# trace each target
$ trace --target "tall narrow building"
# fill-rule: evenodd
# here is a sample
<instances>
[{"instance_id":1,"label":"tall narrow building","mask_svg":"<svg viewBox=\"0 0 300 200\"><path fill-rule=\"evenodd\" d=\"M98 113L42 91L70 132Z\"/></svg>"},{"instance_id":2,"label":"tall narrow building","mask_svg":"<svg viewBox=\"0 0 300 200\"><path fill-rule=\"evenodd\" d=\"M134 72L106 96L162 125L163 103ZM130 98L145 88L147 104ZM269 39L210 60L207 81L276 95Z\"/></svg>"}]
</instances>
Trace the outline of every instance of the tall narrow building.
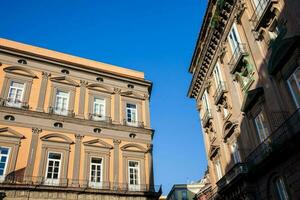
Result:
<instances>
[{"instance_id":1,"label":"tall narrow building","mask_svg":"<svg viewBox=\"0 0 300 200\"><path fill-rule=\"evenodd\" d=\"M151 200L158 199L161 193L161 188L154 185L153 174L152 149L152 140L154 132L151 128L150 123L149 101L151 93L152 83L144 79L144 73L65 54L0 38L0 185L0 199L96 199L126 199Z\"/></svg>"},{"instance_id":2,"label":"tall narrow building","mask_svg":"<svg viewBox=\"0 0 300 200\"><path fill-rule=\"evenodd\" d=\"M206 12L189 70L193 77L189 89L188 96L196 100L198 110L200 114L212 189L209 199L239 200L243 199L258 200L283 200L300 199L300 153L299 149L300 131L300 22L297 8L300 8L300 1L290 0L209 0Z\"/></svg>"}]
</instances>

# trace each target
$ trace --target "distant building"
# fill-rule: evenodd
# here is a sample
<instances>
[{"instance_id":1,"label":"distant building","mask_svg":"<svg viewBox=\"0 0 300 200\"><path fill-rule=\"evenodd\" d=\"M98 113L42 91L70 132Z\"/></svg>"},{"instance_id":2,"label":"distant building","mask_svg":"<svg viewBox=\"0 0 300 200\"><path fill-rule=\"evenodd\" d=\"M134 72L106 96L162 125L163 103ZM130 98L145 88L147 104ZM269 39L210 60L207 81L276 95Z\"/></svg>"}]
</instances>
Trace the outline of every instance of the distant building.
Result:
<instances>
[{"instance_id":1,"label":"distant building","mask_svg":"<svg viewBox=\"0 0 300 200\"><path fill-rule=\"evenodd\" d=\"M204 176L200 181L203 185L197 193L195 194L194 199L195 200L208 200L212 192L211 189L212 189L211 187L210 178L209 180L209 175L208 171L206 171Z\"/></svg>"},{"instance_id":2,"label":"distant building","mask_svg":"<svg viewBox=\"0 0 300 200\"><path fill-rule=\"evenodd\" d=\"M167 200L193 200L195 196L205 185L206 184L202 181L198 182L189 184L174 184L171 190L167 196Z\"/></svg>"},{"instance_id":3,"label":"distant building","mask_svg":"<svg viewBox=\"0 0 300 200\"><path fill-rule=\"evenodd\" d=\"M211 183L212 194L208 199L240 200L244 199L251 200L289 200L300 199L300 152L299 148L300 140L300 23L299 16L300 0L209 0L208 5L189 70L193 77L189 89L188 96L195 99L201 120Z\"/></svg>"},{"instance_id":4,"label":"distant building","mask_svg":"<svg viewBox=\"0 0 300 200\"><path fill-rule=\"evenodd\" d=\"M4 39L0 39L0 172L0 193L4 199L58 199L126 199L151 200L159 198L161 191L159 187L154 186L152 159L152 143L153 131L150 125L150 116L149 105L152 83L144 79L144 73L98 62L61 53Z\"/></svg>"}]
</instances>

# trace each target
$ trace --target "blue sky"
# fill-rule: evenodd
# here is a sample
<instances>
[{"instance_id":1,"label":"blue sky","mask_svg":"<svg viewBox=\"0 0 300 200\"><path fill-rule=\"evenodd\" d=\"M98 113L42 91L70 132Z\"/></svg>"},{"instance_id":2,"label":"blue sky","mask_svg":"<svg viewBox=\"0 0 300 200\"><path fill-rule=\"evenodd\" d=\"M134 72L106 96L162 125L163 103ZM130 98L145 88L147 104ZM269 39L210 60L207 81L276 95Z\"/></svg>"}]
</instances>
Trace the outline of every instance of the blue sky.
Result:
<instances>
[{"instance_id":1,"label":"blue sky","mask_svg":"<svg viewBox=\"0 0 300 200\"><path fill-rule=\"evenodd\" d=\"M152 125L155 130L154 145L154 169L156 184L162 184L166 195L173 184L196 180L201 178L206 168L205 154L199 120L194 100L187 98L187 92L191 78L188 69L206 6L206 0L91 0L87 1L81 0L64 1L58 0L45 1L35 0L20 1L14 0L1 2L0 23L0 37L35 45L58 51L138 70L144 71L147 79L153 81L154 85L151 100L151 115Z\"/></svg>"}]
</instances>

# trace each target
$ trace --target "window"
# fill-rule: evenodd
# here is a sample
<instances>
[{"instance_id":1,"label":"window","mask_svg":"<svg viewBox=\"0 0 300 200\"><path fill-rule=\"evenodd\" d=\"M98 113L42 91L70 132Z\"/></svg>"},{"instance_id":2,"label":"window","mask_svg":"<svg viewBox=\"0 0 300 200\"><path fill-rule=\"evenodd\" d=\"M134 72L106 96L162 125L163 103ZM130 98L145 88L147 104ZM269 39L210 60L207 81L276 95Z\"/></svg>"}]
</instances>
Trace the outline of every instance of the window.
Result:
<instances>
[{"instance_id":1,"label":"window","mask_svg":"<svg viewBox=\"0 0 300 200\"><path fill-rule=\"evenodd\" d=\"M231 144L230 149L231 147L231 152L233 157L234 163L240 163L241 161L240 155L237 142L233 142L235 143Z\"/></svg>"},{"instance_id":2,"label":"window","mask_svg":"<svg viewBox=\"0 0 300 200\"><path fill-rule=\"evenodd\" d=\"M228 117L229 113L228 109L224 106L223 107L223 118L226 119Z\"/></svg>"},{"instance_id":3,"label":"window","mask_svg":"<svg viewBox=\"0 0 300 200\"><path fill-rule=\"evenodd\" d=\"M187 196L187 192L188 191L184 190L182 192L182 200L188 200Z\"/></svg>"},{"instance_id":4,"label":"window","mask_svg":"<svg viewBox=\"0 0 300 200\"><path fill-rule=\"evenodd\" d=\"M257 131L259 136L260 142L262 142L268 137L269 133L269 131L267 127L267 121L264 115L263 111L262 111L254 118L256 119L254 119Z\"/></svg>"},{"instance_id":5,"label":"window","mask_svg":"<svg viewBox=\"0 0 300 200\"><path fill-rule=\"evenodd\" d=\"M5 178L7 165L8 161L9 153L9 148L5 147L0 147L0 181L3 181Z\"/></svg>"},{"instance_id":6,"label":"window","mask_svg":"<svg viewBox=\"0 0 300 200\"><path fill-rule=\"evenodd\" d=\"M295 71L289 78L287 82L293 98L297 108L300 108L300 67L298 67Z\"/></svg>"},{"instance_id":7,"label":"window","mask_svg":"<svg viewBox=\"0 0 300 200\"><path fill-rule=\"evenodd\" d=\"M12 81L10 86L8 96L8 100L7 105L10 106L15 107L19 107L19 109L22 105L22 103L24 92L24 86L25 84L23 83Z\"/></svg>"},{"instance_id":8,"label":"window","mask_svg":"<svg viewBox=\"0 0 300 200\"><path fill-rule=\"evenodd\" d=\"M239 45L241 42L237 29L235 22L232 27L228 37L229 39L229 43L233 54L234 54L236 49Z\"/></svg>"},{"instance_id":9,"label":"window","mask_svg":"<svg viewBox=\"0 0 300 200\"><path fill-rule=\"evenodd\" d=\"M46 174L46 178L45 183L51 185L58 185L59 183L60 173L61 161L61 157L62 157L61 153L57 153L49 152L48 155L47 167Z\"/></svg>"},{"instance_id":10,"label":"window","mask_svg":"<svg viewBox=\"0 0 300 200\"><path fill-rule=\"evenodd\" d=\"M203 95L202 98L203 107L206 113L207 110L209 110L209 106L208 95L207 90L205 90Z\"/></svg>"},{"instance_id":11,"label":"window","mask_svg":"<svg viewBox=\"0 0 300 200\"><path fill-rule=\"evenodd\" d=\"M222 79L221 75L220 68L219 64L217 63L213 71L214 76L216 84L216 88L222 84Z\"/></svg>"},{"instance_id":12,"label":"window","mask_svg":"<svg viewBox=\"0 0 300 200\"><path fill-rule=\"evenodd\" d=\"M59 122L55 122L53 126L56 128L63 128L63 124Z\"/></svg>"},{"instance_id":13,"label":"window","mask_svg":"<svg viewBox=\"0 0 300 200\"><path fill-rule=\"evenodd\" d=\"M127 117L126 120L129 124L136 125L137 123L137 106L135 104L131 104L127 103L126 106L126 113Z\"/></svg>"},{"instance_id":14,"label":"window","mask_svg":"<svg viewBox=\"0 0 300 200\"><path fill-rule=\"evenodd\" d=\"M277 199L276 197L276 199L281 200L289 200L289 197L282 177L277 177L274 181L274 187Z\"/></svg>"},{"instance_id":15,"label":"window","mask_svg":"<svg viewBox=\"0 0 300 200\"><path fill-rule=\"evenodd\" d=\"M220 160L217 160L215 164L215 166L217 178L219 181L221 179L223 175L222 176L222 172Z\"/></svg>"},{"instance_id":16,"label":"window","mask_svg":"<svg viewBox=\"0 0 300 200\"><path fill-rule=\"evenodd\" d=\"M128 177L129 190L139 190L140 184L140 173L139 162L137 161L129 161L128 164L128 173L129 179Z\"/></svg>"},{"instance_id":17,"label":"window","mask_svg":"<svg viewBox=\"0 0 300 200\"><path fill-rule=\"evenodd\" d=\"M98 98L94 98L93 111L93 120L103 120L105 117L105 100L103 99Z\"/></svg>"},{"instance_id":18,"label":"window","mask_svg":"<svg viewBox=\"0 0 300 200\"><path fill-rule=\"evenodd\" d=\"M91 159L90 168L90 180L89 184L91 187L100 188L101 188L102 184L102 165L103 159L101 158L92 157Z\"/></svg>"},{"instance_id":19,"label":"window","mask_svg":"<svg viewBox=\"0 0 300 200\"><path fill-rule=\"evenodd\" d=\"M56 94L55 105L54 112L55 114L64 115L68 115L68 111L69 97L69 93L61 91L58 90Z\"/></svg>"}]
</instances>

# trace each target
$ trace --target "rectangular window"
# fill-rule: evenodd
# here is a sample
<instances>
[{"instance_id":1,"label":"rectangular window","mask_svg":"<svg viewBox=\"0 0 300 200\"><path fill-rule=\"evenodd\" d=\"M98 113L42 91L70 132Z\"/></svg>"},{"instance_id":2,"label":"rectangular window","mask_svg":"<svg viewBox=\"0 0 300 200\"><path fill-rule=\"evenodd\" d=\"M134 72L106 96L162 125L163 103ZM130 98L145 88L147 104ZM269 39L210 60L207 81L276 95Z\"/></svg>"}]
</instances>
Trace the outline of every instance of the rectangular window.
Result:
<instances>
[{"instance_id":1,"label":"rectangular window","mask_svg":"<svg viewBox=\"0 0 300 200\"><path fill-rule=\"evenodd\" d=\"M105 100L103 99L98 98L94 98L93 111L93 119L96 120L104 120L105 118Z\"/></svg>"},{"instance_id":2,"label":"rectangular window","mask_svg":"<svg viewBox=\"0 0 300 200\"><path fill-rule=\"evenodd\" d=\"M22 106L22 102L24 93L24 88L25 84L23 83L12 81L10 86L8 96L8 100L7 105L9 106L16 107L20 107Z\"/></svg>"},{"instance_id":3,"label":"rectangular window","mask_svg":"<svg viewBox=\"0 0 300 200\"><path fill-rule=\"evenodd\" d=\"M68 111L69 97L69 93L67 92L60 91L58 90L56 94L55 103L54 113L56 114L63 115L68 115Z\"/></svg>"},{"instance_id":4,"label":"rectangular window","mask_svg":"<svg viewBox=\"0 0 300 200\"><path fill-rule=\"evenodd\" d=\"M7 165L8 163L9 152L9 148L5 147L0 147L0 181L3 181L5 178Z\"/></svg>"},{"instance_id":5,"label":"rectangular window","mask_svg":"<svg viewBox=\"0 0 300 200\"><path fill-rule=\"evenodd\" d=\"M186 189L185 191L184 189L182 192L182 200L188 200L187 193Z\"/></svg>"},{"instance_id":6,"label":"rectangular window","mask_svg":"<svg viewBox=\"0 0 300 200\"><path fill-rule=\"evenodd\" d=\"M217 63L213 71L214 76L216 84L216 88L220 85L222 84L222 78L219 64Z\"/></svg>"},{"instance_id":7,"label":"rectangular window","mask_svg":"<svg viewBox=\"0 0 300 200\"><path fill-rule=\"evenodd\" d=\"M89 184L91 187L100 188L102 187L102 158L97 158L93 157L91 158L90 169L90 182Z\"/></svg>"},{"instance_id":8,"label":"rectangular window","mask_svg":"<svg viewBox=\"0 0 300 200\"><path fill-rule=\"evenodd\" d=\"M254 119L257 131L259 136L260 142L263 142L269 135L269 131L267 127L267 121L264 115L263 111L262 111L254 118L256 119Z\"/></svg>"},{"instance_id":9,"label":"rectangular window","mask_svg":"<svg viewBox=\"0 0 300 200\"><path fill-rule=\"evenodd\" d=\"M239 151L237 142L235 142L231 145L230 149L231 147L232 158L233 156L234 163L240 163L241 161L241 159Z\"/></svg>"},{"instance_id":10,"label":"rectangular window","mask_svg":"<svg viewBox=\"0 0 300 200\"><path fill-rule=\"evenodd\" d=\"M140 171L139 162L137 161L129 161L128 164L128 178L129 190L139 190L140 188Z\"/></svg>"},{"instance_id":11,"label":"rectangular window","mask_svg":"<svg viewBox=\"0 0 300 200\"><path fill-rule=\"evenodd\" d=\"M59 183L60 173L61 161L61 157L62 157L61 153L57 153L49 152L48 154L47 167L46 174L46 178L45 183L49 185L58 185Z\"/></svg>"},{"instance_id":12,"label":"rectangular window","mask_svg":"<svg viewBox=\"0 0 300 200\"><path fill-rule=\"evenodd\" d=\"M232 27L230 32L229 33L228 38L231 49L233 54L235 53L236 49L239 45L241 42L239 34L235 23L234 23Z\"/></svg>"},{"instance_id":13,"label":"rectangular window","mask_svg":"<svg viewBox=\"0 0 300 200\"><path fill-rule=\"evenodd\" d=\"M287 82L293 98L297 108L300 108L300 67L295 70L295 71L290 77Z\"/></svg>"},{"instance_id":14,"label":"rectangular window","mask_svg":"<svg viewBox=\"0 0 300 200\"><path fill-rule=\"evenodd\" d=\"M217 160L215 164L217 179L220 180L221 179L223 175L222 176L222 172L220 160Z\"/></svg>"},{"instance_id":15,"label":"rectangular window","mask_svg":"<svg viewBox=\"0 0 300 200\"><path fill-rule=\"evenodd\" d=\"M127 103L126 106L126 116L127 114L126 119L127 123L131 124L132 125L136 125L137 123L137 106L134 104Z\"/></svg>"},{"instance_id":16,"label":"rectangular window","mask_svg":"<svg viewBox=\"0 0 300 200\"><path fill-rule=\"evenodd\" d=\"M205 90L202 97L203 108L205 108L202 110L206 111L209 110L209 106L208 95L207 90Z\"/></svg>"}]
</instances>

